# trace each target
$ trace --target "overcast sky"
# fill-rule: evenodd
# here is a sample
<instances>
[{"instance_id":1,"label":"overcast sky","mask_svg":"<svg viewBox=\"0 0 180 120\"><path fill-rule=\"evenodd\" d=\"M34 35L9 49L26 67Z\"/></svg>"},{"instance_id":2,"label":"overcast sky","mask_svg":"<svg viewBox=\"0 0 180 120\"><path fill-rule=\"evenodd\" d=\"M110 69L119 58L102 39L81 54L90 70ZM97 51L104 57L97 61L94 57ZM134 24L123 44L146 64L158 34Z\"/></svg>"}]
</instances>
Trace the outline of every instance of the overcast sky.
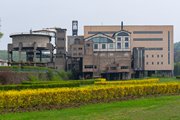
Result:
<instances>
[{"instance_id":1,"label":"overcast sky","mask_svg":"<svg viewBox=\"0 0 180 120\"><path fill-rule=\"evenodd\" d=\"M120 22L123 21L125 25L174 25L174 42L178 42L180 39L180 6L180 0L0 0L0 10L1 26L2 24L1 30L4 34L3 38L0 41L0 50L4 50L7 49L7 44L11 42L9 35L16 32L27 32L31 29L34 30L43 28L54 27L59 27L68 29L68 34L71 34L71 24L72 20L79 20L79 34L83 34L83 25L120 25Z\"/></svg>"}]
</instances>

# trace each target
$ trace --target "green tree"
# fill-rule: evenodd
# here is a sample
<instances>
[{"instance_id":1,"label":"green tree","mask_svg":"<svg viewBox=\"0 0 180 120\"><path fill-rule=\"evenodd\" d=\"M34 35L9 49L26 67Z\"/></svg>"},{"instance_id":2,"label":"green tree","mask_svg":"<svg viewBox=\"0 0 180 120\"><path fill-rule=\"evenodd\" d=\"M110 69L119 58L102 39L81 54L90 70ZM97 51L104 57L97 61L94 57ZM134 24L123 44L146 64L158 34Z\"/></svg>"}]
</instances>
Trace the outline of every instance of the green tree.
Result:
<instances>
[{"instance_id":1,"label":"green tree","mask_svg":"<svg viewBox=\"0 0 180 120\"><path fill-rule=\"evenodd\" d=\"M0 40L2 38L3 34L3 33L0 32Z\"/></svg>"}]
</instances>

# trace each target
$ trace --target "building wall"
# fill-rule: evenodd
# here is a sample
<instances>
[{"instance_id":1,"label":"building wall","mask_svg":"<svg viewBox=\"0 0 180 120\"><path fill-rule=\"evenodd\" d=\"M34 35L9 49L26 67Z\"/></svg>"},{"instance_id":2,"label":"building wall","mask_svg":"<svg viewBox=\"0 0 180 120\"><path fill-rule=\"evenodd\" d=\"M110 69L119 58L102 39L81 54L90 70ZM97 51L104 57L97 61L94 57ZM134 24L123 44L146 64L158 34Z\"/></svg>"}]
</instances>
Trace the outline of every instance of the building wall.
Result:
<instances>
[{"instance_id":1,"label":"building wall","mask_svg":"<svg viewBox=\"0 0 180 120\"><path fill-rule=\"evenodd\" d=\"M173 70L174 68L174 59L173 52L174 54L173 41L173 26L169 25L165 26L166 25L162 26L124 26L123 29L127 31L131 32L131 52L134 47L145 47L145 70ZM84 37L86 38L95 34L98 32L102 32L110 36L112 36L114 32L120 31L121 27L122 26L84 26Z\"/></svg>"}]
</instances>

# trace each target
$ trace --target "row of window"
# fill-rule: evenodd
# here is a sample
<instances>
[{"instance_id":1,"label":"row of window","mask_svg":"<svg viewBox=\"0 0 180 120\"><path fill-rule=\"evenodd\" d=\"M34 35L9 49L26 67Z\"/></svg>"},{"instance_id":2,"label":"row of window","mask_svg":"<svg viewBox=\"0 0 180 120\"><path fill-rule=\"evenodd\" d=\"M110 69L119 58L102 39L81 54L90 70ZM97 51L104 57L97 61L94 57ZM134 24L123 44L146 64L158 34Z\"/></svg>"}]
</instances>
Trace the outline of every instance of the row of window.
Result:
<instances>
[{"instance_id":1,"label":"row of window","mask_svg":"<svg viewBox=\"0 0 180 120\"><path fill-rule=\"evenodd\" d=\"M122 41L123 38L121 37L117 37L117 41ZM124 41L129 41L129 37L125 37Z\"/></svg>"},{"instance_id":2,"label":"row of window","mask_svg":"<svg viewBox=\"0 0 180 120\"><path fill-rule=\"evenodd\" d=\"M132 40L137 41L163 41L163 38L135 38Z\"/></svg>"},{"instance_id":3,"label":"row of window","mask_svg":"<svg viewBox=\"0 0 180 120\"><path fill-rule=\"evenodd\" d=\"M117 49L122 49L122 44L123 43L119 42L117 44ZM110 43L108 49L114 49L115 48L113 43ZM103 49L107 49L107 46L109 45L105 44L101 44L101 48ZM125 43L124 44L125 49L129 49L129 43L127 42ZM99 45L98 44L94 44L94 49L99 49Z\"/></svg>"},{"instance_id":4,"label":"row of window","mask_svg":"<svg viewBox=\"0 0 180 120\"><path fill-rule=\"evenodd\" d=\"M83 54L82 53L78 53L77 55L77 53L73 53L73 56L78 56L76 55L82 56Z\"/></svg>"},{"instance_id":5,"label":"row of window","mask_svg":"<svg viewBox=\"0 0 180 120\"><path fill-rule=\"evenodd\" d=\"M146 65L152 64L150 65L155 65L155 62L146 62ZM160 65L161 64L162 66L163 62L157 62L156 65Z\"/></svg>"},{"instance_id":6,"label":"row of window","mask_svg":"<svg viewBox=\"0 0 180 120\"><path fill-rule=\"evenodd\" d=\"M163 58L163 55L156 55L156 57L159 58L161 58L159 57ZM146 55L146 58L150 57L150 55ZM155 55L151 55L152 59L153 57L154 59Z\"/></svg>"},{"instance_id":7,"label":"row of window","mask_svg":"<svg viewBox=\"0 0 180 120\"><path fill-rule=\"evenodd\" d=\"M82 47L81 47L79 48L78 49L78 50L82 50ZM77 50L77 48L73 48L73 50Z\"/></svg>"}]
</instances>

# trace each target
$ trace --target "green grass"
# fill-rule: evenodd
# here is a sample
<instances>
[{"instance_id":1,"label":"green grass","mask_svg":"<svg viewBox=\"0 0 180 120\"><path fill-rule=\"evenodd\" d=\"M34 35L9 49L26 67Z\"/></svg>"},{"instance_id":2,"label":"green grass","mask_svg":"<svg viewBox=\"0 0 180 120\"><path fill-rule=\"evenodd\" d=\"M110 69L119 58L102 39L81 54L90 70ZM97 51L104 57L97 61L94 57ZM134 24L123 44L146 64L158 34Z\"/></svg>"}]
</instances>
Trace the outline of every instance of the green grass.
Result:
<instances>
[{"instance_id":1,"label":"green grass","mask_svg":"<svg viewBox=\"0 0 180 120\"><path fill-rule=\"evenodd\" d=\"M180 79L176 79L176 77L163 77L165 78L161 77L160 80L160 82L180 82Z\"/></svg>"},{"instance_id":2,"label":"green grass","mask_svg":"<svg viewBox=\"0 0 180 120\"><path fill-rule=\"evenodd\" d=\"M179 115L180 107L180 96L160 96L162 97L141 98L142 99L131 100L118 102L104 103L98 104L94 104L78 107L80 108L71 108L60 110L39 111L35 112L15 113L8 114L2 115L0 116L0 120L180 120L180 113Z\"/></svg>"}]
</instances>

